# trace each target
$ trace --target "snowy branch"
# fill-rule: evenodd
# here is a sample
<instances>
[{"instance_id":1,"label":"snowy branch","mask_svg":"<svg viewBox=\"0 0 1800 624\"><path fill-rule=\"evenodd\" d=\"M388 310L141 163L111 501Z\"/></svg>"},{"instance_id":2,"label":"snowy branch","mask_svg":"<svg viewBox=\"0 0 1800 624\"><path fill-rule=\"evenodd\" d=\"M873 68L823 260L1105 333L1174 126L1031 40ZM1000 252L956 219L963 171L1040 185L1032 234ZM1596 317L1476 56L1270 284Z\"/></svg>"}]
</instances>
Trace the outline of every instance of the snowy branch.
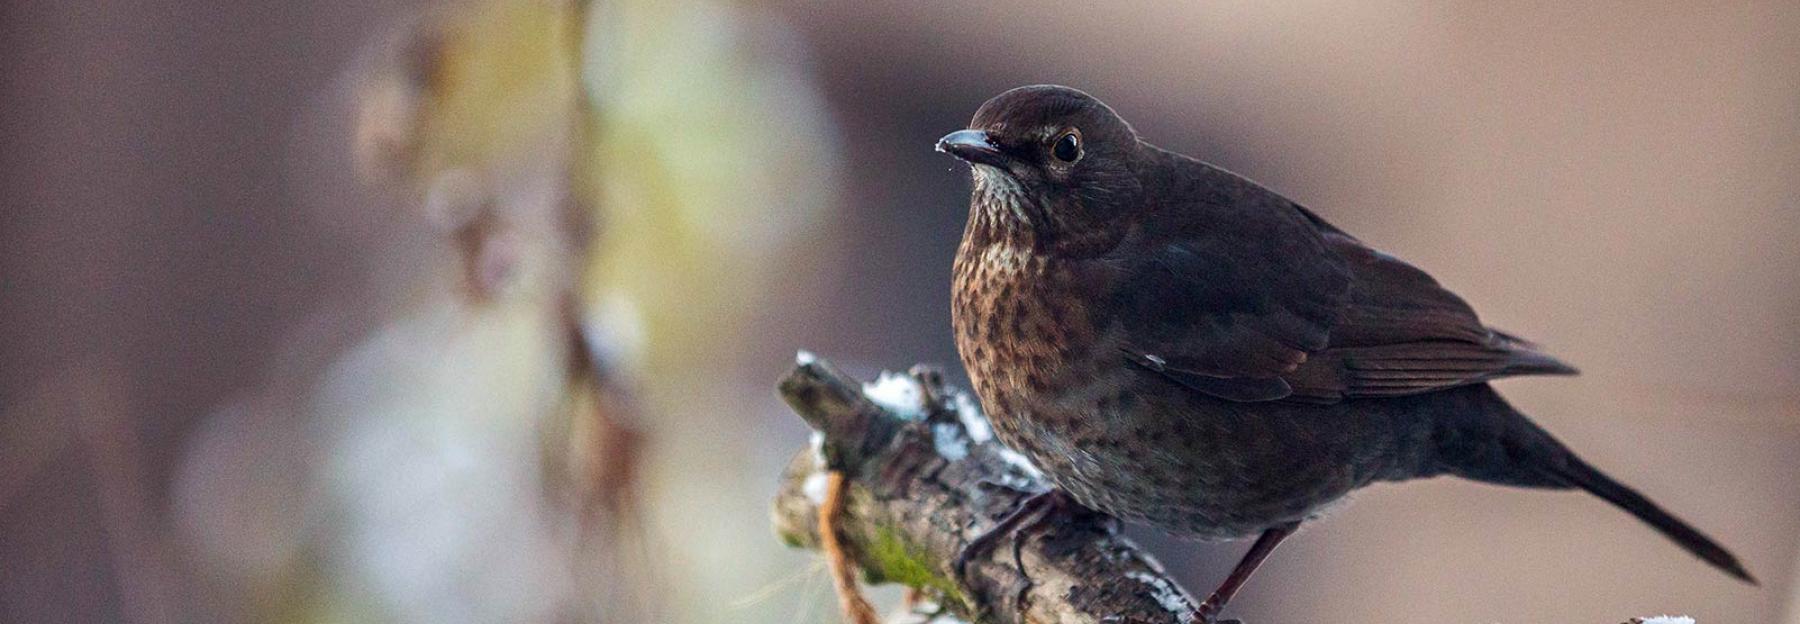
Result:
<instances>
[{"instance_id":1,"label":"snowy branch","mask_svg":"<svg viewBox=\"0 0 1800 624\"><path fill-rule=\"evenodd\" d=\"M957 580L952 562L968 543L1031 494L1048 487L1028 464L993 441L985 420L966 393L944 387L936 372L916 367L911 375L884 374L877 382L861 385L825 362L802 353L799 364L780 384L780 393L818 433L813 446L798 453L787 470L774 506L774 523L782 538L796 546L820 549L818 508L825 500L828 469L842 471L849 479L848 503L837 525L847 557L871 583L898 582L922 590L926 597L958 618L990 622L1165 623L1189 621L1196 601L1164 574L1158 564L1127 539L1103 516L1075 512L1026 527L1016 545L1011 539L968 565L966 579Z\"/></svg>"}]
</instances>

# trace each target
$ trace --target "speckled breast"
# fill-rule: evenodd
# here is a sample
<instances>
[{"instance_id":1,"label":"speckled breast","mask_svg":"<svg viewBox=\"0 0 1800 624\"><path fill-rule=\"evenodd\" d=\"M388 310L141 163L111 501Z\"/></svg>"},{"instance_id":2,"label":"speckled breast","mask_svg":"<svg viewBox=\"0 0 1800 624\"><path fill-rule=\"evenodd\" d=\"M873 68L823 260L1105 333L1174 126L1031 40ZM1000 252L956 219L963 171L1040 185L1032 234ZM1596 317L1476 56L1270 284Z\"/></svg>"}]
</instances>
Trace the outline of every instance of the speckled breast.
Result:
<instances>
[{"instance_id":1,"label":"speckled breast","mask_svg":"<svg viewBox=\"0 0 1800 624\"><path fill-rule=\"evenodd\" d=\"M984 409L1001 441L1030 459L1051 481L1086 505L1129 519L1144 519L1142 505L1151 495L1133 475L1142 473L1131 447L1139 441L1117 435L1132 430L1119 419L1119 409L1135 402L1129 371L1118 365L1116 338L1072 293L1074 276L1051 259L1005 241L976 247L966 241L956 263L952 314L959 352Z\"/></svg>"},{"instance_id":2,"label":"speckled breast","mask_svg":"<svg viewBox=\"0 0 1800 624\"><path fill-rule=\"evenodd\" d=\"M1085 505L1124 519L1150 523L1178 533L1205 538L1228 538L1252 534L1275 523L1304 516L1367 480L1351 474L1310 474L1329 465L1290 460L1325 450L1308 446L1331 443L1310 430L1317 418L1302 420L1196 396L1130 367L1119 354L1120 330L1084 304L1077 293L1094 291L1059 261L1003 241L977 246L965 240L954 268L953 322L959 354L1000 441L1032 460L1047 478ZM1245 456L1246 441L1277 441Z\"/></svg>"}]
</instances>

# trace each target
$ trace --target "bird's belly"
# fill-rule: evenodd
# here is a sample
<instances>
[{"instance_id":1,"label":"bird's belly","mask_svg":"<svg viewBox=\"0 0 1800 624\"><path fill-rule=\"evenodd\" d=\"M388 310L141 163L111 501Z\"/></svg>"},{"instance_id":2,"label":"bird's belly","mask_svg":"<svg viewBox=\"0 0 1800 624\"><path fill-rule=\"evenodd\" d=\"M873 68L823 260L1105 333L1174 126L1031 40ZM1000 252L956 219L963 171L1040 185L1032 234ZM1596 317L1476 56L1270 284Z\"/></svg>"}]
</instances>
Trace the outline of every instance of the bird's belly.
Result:
<instances>
[{"instance_id":1,"label":"bird's belly","mask_svg":"<svg viewBox=\"0 0 1800 624\"><path fill-rule=\"evenodd\" d=\"M1014 401L1023 407L993 421L999 439L1032 460L1049 480L1085 505L1123 519L1147 523L1183 535L1205 539L1224 539L1252 535L1275 524L1305 519L1371 479L1352 462L1318 461L1321 456L1333 456L1336 440L1309 430L1313 424L1286 414L1265 414L1228 404L1199 412L1190 404L1168 405L1156 397L1125 390L1102 399L1074 402L1066 400Z\"/></svg>"}]
</instances>

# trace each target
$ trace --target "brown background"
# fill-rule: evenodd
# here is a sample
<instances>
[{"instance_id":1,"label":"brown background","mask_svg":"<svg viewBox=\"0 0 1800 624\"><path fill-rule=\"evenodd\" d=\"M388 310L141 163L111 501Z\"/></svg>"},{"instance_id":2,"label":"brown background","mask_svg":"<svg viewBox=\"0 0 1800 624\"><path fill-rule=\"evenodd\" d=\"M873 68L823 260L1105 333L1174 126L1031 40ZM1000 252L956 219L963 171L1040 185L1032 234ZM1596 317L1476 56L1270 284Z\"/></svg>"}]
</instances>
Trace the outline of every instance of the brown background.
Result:
<instances>
[{"instance_id":1,"label":"brown background","mask_svg":"<svg viewBox=\"0 0 1800 624\"><path fill-rule=\"evenodd\" d=\"M723 470L771 485L785 450L804 437L765 388L800 346L868 371L920 361L956 362L947 331L947 268L964 218L965 170L929 148L991 95L1019 83L1058 82L1086 89L1111 103L1151 141L1237 170L1293 197L1371 243L1429 269L1497 325L1542 342L1586 372L1576 379L1506 381L1501 390L1590 459L1735 547L1765 586L1737 586L1600 502L1571 494L1514 491L1450 481L1375 487L1289 543L1235 605L1249 621L1600 622L1668 611L1692 613L1705 622L1800 622L1793 600L1800 521L1800 151L1800 6L1792 2L1422 3L1000 3L770 3L745 9L803 52L835 126L840 179L791 181L839 186L835 211L790 261L824 280L763 311L737 341L718 345L724 386L756 407L724 415L765 436ZM120 572L130 562L182 561L157 535L185 438L219 404L268 374L270 354L313 305L380 262L382 241L306 211L307 199L327 191L296 184L294 170L317 165L294 130L373 33L406 12L345 2L88 4L21 0L0 7L0 398L10 440L79 414L106 413L88 443L49 447L35 458L7 450L0 466L0 621L107 621L157 612L131 596L192 596L208 579L171 568L152 580ZM736 539L706 539L772 571L748 588L690 589L688 601L726 606L812 560L773 543L753 491L715 509ZM688 609L713 621L833 621L821 591L785 584L779 609ZM1191 546L1142 533L1192 589L1210 586L1242 546ZM665 453L679 455L687 430L654 431ZM152 518L137 528L105 525L120 512Z\"/></svg>"}]
</instances>

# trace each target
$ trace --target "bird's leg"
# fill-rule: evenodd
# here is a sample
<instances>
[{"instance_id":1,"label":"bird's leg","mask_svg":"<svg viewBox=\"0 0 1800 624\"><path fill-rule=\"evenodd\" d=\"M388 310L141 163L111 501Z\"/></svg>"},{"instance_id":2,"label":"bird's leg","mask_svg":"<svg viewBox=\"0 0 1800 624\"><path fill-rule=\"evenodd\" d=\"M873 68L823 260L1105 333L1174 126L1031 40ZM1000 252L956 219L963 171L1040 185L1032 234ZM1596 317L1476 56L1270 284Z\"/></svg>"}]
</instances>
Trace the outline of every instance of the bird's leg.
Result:
<instances>
[{"instance_id":1,"label":"bird's leg","mask_svg":"<svg viewBox=\"0 0 1800 624\"><path fill-rule=\"evenodd\" d=\"M1198 606L1195 623L1200 624L1213 624L1217 622L1216 617L1227 603L1245 583L1282 540L1292 534L1299 527L1299 522L1290 522L1265 530L1217 589Z\"/></svg>"},{"instance_id":2,"label":"bird's leg","mask_svg":"<svg viewBox=\"0 0 1800 624\"><path fill-rule=\"evenodd\" d=\"M1073 502L1060 490L1052 488L1032 495L1020 503L996 524L973 539L959 552L953 563L954 569L959 581L966 579L966 568L971 561L992 551L999 541L1041 521L1056 509ZM1030 524L1025 520L1033 520Z\"/></svg>"}]
</instances>

